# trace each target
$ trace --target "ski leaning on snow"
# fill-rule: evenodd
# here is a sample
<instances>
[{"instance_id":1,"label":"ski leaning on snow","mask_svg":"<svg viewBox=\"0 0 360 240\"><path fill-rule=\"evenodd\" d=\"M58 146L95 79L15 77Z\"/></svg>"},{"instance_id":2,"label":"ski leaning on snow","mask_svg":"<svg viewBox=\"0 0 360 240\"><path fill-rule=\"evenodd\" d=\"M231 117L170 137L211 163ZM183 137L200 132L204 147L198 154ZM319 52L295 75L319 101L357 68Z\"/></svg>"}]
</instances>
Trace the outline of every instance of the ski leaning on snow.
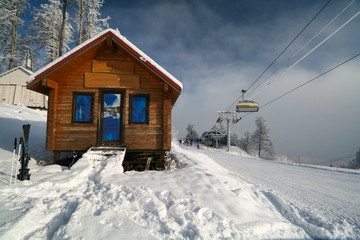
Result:
<instances>
[{"instance_id":1,"label":"ski leaning on snow","mask_svg":"<svg viewBox=\"0 0 360 240\"><path fill-rule=\"evenodd\" d=\"M21 168L18 170L20 171L16 178L20 180L21 181L26 180L30 180L30 176L29 172L28 163L30 160L29 154L28 154L29 134L30 128L30 124L26 124L28 125L23 125L23 129L24 139L20 138L20 144L22 144L21 152L21 156L20 160L21 164Z\"/></svg>"}]
</instances>

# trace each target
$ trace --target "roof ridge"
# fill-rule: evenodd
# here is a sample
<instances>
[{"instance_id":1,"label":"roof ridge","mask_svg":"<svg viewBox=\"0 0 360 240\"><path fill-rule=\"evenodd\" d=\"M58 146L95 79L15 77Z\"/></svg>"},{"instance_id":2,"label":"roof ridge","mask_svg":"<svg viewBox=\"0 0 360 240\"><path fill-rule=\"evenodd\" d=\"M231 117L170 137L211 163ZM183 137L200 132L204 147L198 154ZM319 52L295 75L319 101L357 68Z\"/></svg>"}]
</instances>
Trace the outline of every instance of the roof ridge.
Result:
<instances>
[{"instance_id":1,"label":"roof ridge","mask_svg":"<svg viewBox=\"0 0 360 240\"><path fill-rule=\"evenodd\" d=\"M24 71L30 75L34 73L33 72L27 69L22 66L19 66L15 67L1 74L0 73L0 77L4 76L18 69L20 69Z\"/></svg>"},{"instance_id":2,"label":"roof ridge","mask_svg":"<svg viewBox=\"0 0 360 240\"><path fill-rule=\"evenodd\" d=\"M79 45L55 60L51 62L42 68L31 74L27 80L27 84L31 84L37 80L47 75L51 72L57 67L63 64L64 61L76 56L76 55L81 53L81 50L91 47L92 43L96 43L101 40L104 36L110 35L124 47L134 55L141 61L149 68L159 75L165 81L170 84L180 92L183 88L183 84L177 79L158 64L146 54L138 48L125 37L119 32L121 31L110 28L103 31Z\"/></svg>"}]
</instances>

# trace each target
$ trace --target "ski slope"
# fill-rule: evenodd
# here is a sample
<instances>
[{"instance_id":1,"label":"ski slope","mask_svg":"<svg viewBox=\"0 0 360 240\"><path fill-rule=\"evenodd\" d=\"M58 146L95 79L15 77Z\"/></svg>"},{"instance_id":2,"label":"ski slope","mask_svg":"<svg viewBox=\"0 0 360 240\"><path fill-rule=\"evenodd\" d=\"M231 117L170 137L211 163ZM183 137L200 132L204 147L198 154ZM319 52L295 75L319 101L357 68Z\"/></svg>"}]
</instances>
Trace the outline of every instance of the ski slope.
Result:
<instances>
[{"instance_id":1,"label":"ski slope","mask_svg":"<svg viewBox=\"0 0 360 240\"><path fill-rule=\"evenodd\" d=\"M229 170L230 174L241 181L249 183L260 192L266 196L283 216L295 225L304 229L311 238L333 238L340 239L348 236L354 239L360 239L360 172L356 171L289 164L251 158L241 157L234 153L225 155L223 151L207 150L205 154L211 156L219 164Z\"/></svg>"},{"instance_id":2,"label":"ski slope","mask_svg":"<svg viewBox=\"0 0 360 240\"><path fill-rule=\"evenodd\" d=\"M70 169L56 165L40 166L35 162L46 161L50 154L44 150L45 126L46 117L43 112L35 111L24 107L0 104L0 124L8 127L0 129L0 218L0 239L176 239L359 239L360 177L359 171L323 169L279 163L252 158L239 149L234 149L230 152L203 147L199 149L173 144L172 158L177 160L171 169L163 171L123 172L120 155L103 158L90 152L86 154ZM17 183L9 188L13 137L20 137L21 124L32 123L30 134L30 155L33 159L30 163L31 180Z\"/></svg>"}]
</instances>

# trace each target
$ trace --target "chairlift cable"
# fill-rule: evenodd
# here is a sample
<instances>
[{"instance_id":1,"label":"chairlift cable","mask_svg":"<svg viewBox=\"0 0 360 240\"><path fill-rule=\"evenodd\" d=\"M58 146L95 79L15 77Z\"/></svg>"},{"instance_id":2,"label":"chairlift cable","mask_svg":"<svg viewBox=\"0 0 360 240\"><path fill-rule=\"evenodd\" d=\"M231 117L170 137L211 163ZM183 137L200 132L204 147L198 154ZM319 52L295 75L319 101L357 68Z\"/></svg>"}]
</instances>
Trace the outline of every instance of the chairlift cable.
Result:
<instances>
[{"instance_id":1,"label":"chairlift cable","mask_svg":"<svg viewBox=\"0 0 360 240\"><path fill-rule=\"evenodd\" d=\"M285 93L274 99L263 105L262 104L262 108L266 107L267 106L285 96L308 84L313 81L330 72L341 66L350 61L360 56L360 53L359 53L354 56L339 64L324 72L308 81L300 85Z\"/></svg>"},{"instance_id":2,"label":"chairlift cable","mask_svg":"<svg viewBox=\"0 0 360 240\"><path fill-rule=\"evenodd\" d=\"M308 52L302 57L285 70L279 75L282 75L289 71L290 70L303 60L314 51L323 44L334 35L349 23L354 19L360 14L360 11L359 11L349 19L343 24L339 27L332 33L322 41ZM253 92L259 87L275 73L274 71L271 75L270 75L265 79L257 86L251 91L250 91L248 95L249 95ZM352 4L350 3L346 8L350 6ZM297 53L293 55L294 57ZM312 38L313 39L316 35ZM250 97L253 98L254 96ZM338 16L340 14L339 12ZM300 48L299 52L301 50ZM258 91L257 95L259 93ZM343 12L345 9L342 11ZM327 26L329 25L328 23Z\"/></svg>"},{"instance_id":3,"label":"chairlift cable","mask_svg":"<svg viewBox=\"0 0 360 240\"><path fill-rule=\"evenodd\" d=\"M276 98L261 106L261 108L263 108L267 106L285 96L291 93L313 81L330 72L341 66L350 61L360 56L360 53L359 53L354 56L341 63L326 71L308 81L300 85L285 93ZM253 112L249 112L245 114L239 117L242 119L252 113ZM233 124L233 126L231 128L235 126Z\"/></svg>"},{"instance_id":4,"label":"chairlift cable","mask_svg":"<svg viewBox=\"0 0 360 240\"><path fill-rule=\"evenodd\" d=\"M287 71L294 67L296 65L310 54L319 47L330 38L334 35L340 30L354 19L360 14L360 12L359 10L356 14L351 17L351 18L338 28L331 34L316 46L306 54L297 61L286 70Z\"/></svg>"},{"instance_id":5,"label":"chairlift cable","mask_svg":"<svg viewBox=\"0 0 360 240\"><path fill-rule=\"evenodd\" d=\"M353 0L342 10L331 20L321 29L303 46L291 56L288 60L292 59L294 57L302 50L314 39L325 29L334 21L344 12L356 1L354 0Z\"/></svg>"},{"instance_id":6,"label":"chairlift cable","mask_svg":"<svg viewBox=\"0 0 360 240\"><path fill-rule=\"evenodd\" d=\"M331 1L332 0L328 0L328 1L318 12L307 24L295 37L284 49L273 61L260 75L246 90L247 91L257 82L270 67L277 61L280 57L294 42L305 30L325 8Z\"/></svg>"},{"instance_id":7,"label":"chairlift cable","mask_svg":"<svg viewBox=\"0 0 360 240\"><path fill-rule=\"evenodd\" d=\"M323 44L334 35L349 23L359 15L360 15L360 11L359 11L349 19L343 24L339 27L332 33L322 41L316 46L313 48L307 53L293 64L281 73L280 75L282 75L289 71L290 70L303 60L310 54ZM256 87L248 94L250 94L261 85L268 79L273 75L273 73L269 76ZM257 95L263 90L260 90L260 91L255 94ZM256 95L253 95L250 99L254 97ZM270 83L265 86L267 86L271 84L271 81Z\"/></svg>"},{"instance_id":8,"label":"chairlift cable","mask_svg":"<svg viewBox=\"0 0 360 240\"><path fill-rule=\"evenodd\" d=\"M305 30L315 19L325 8L331 1L332 0L328 0L326 3L317 13L306 25L295 37L282 51L271 63L256 79L246 90L247 91L262 77L265 73L280 57L293 43ZM231 106L226 109L229 110L241 97L241 96L235 100L235 102L230 105Z\"/></svg>"}]
</instances>

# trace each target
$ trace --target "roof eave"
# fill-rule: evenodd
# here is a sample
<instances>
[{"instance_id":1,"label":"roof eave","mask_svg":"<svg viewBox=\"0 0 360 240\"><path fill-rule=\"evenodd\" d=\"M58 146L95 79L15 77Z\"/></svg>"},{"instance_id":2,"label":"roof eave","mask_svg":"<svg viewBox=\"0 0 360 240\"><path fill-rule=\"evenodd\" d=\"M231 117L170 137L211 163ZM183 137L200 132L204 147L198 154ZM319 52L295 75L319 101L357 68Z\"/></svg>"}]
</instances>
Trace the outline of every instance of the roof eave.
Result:
<instances>
[{"instance_id":1,"label":"roof eave","mask_svg":"<svg viewBox=\"0 0 360 240\"><path fill-rule=\"evenodd\" d=\"M162 67L159 65L124 37L120 35L118 36L120 33L115 32L115 30L110 29L103 32L93 39L87 42L83 42L83 46L80 45L72 51L64 55L53 62L50 63L45 67L29 76L28 86L29 88L42 79L50 74L54 71L70 61L74 58L82 54L91 49L98 44L105 40L107 36L112 37L121 46L128 52L132 55L140 62L172 87L180 93L183 87L180 81L176 79L164 69L158 69ZM155 63L155 65L151 63L151 61ZM171 79L172 76L175 80ZM158 67L154 65L160 66Z\"/></svg>"}]
</instances>

